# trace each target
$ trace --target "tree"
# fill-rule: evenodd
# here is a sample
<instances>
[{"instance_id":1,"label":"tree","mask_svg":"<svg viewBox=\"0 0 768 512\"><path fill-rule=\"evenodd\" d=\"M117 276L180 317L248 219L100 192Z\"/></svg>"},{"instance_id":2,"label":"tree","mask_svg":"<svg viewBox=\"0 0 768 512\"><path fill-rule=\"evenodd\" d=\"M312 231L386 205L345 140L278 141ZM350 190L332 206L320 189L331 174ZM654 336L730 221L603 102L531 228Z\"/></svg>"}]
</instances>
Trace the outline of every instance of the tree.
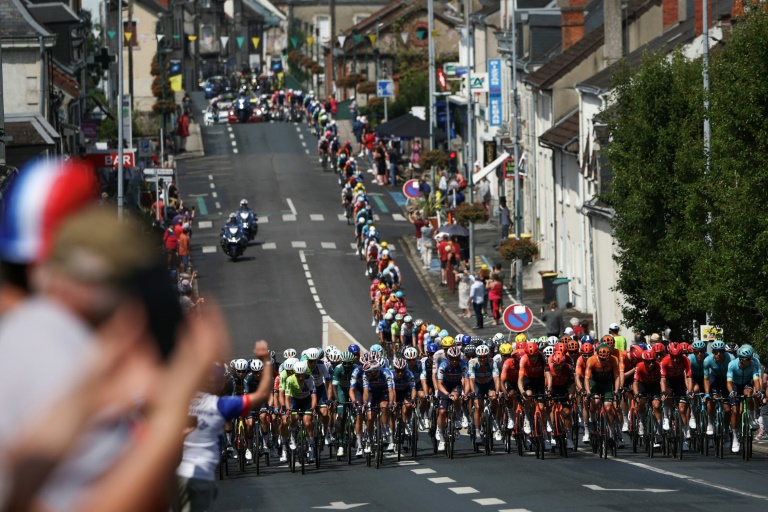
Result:
<instances>
[{"instance_id":1,"label":"tree","mask_svg":"<svg viewBox=\"0 0 768 512\"><path fill-rule=\"evenodd\" d=\"M615 212L613 225L619 274L615 289L623 295L622 313L627 324L645 332L653 332L669 325L677 339L689 339L691 320L704 318L704 303L695 300L697 281L706 265L699 260L707 253L706 234L706 209L702 194L704 162L701 128L703 120L701 61L690 62L679 52L670 58L662 54L645 55L639 68L634 72L625 62L613 76L614 84L610 106L604 114L608 122L611 140L605 151L613 177L609 191L601 197Z\"/></svg>"}]
</instances>

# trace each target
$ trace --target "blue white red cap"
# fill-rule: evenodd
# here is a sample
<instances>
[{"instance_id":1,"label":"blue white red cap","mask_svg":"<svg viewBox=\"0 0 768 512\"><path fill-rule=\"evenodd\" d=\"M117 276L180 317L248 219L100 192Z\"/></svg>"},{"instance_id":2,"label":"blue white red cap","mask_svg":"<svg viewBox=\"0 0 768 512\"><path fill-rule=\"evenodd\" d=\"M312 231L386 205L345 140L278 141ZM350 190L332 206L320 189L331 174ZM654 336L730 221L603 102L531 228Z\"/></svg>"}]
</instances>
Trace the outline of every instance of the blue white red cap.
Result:
<instances>
[{"instance_id":1,"label":"blue white red cap","mask_svg":"<svg viewBox=\"0 0 768 512\"><path fill-rule=\"evenodd\" d=\"M0 258L13 263L30 263L38 261L47 255L56 229L62 220L73 212L94 201L98 188L96 176L90 164L78 159L43 159L32 162L22 169L9 186L3 197L0 218Z\"/></svg>"}]
</instances>

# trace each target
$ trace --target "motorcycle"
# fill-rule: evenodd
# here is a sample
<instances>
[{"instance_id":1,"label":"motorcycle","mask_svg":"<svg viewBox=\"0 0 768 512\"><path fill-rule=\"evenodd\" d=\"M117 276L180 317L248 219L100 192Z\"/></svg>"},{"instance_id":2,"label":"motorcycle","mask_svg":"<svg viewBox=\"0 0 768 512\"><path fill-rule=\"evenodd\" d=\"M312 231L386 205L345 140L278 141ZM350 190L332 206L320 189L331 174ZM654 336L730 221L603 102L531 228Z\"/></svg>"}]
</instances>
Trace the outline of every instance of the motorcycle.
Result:
<instances>
[{"instance_id":1,"label":"motorcycle","mask_svg":"<svg viewBox=\"0 0 768 512\"><path fill-rule=\"evenodd\" d=\"M225 254L230 257L231 260L234 261L243 254L247 245L246 237L243 231L239 226L228 225L222 230L221 241L221 247Z\"/></svg>"},{"instance_id":2,"label":"motorcycle","mask_svg":"<svg viewBox=\"0 0 768 512\"><path fill-rule=\"evenodd\" d=\"M244 210L238 211L239 217L240 222L247 236L249 241L253 240L256 236L258 232L258 224L257 219L254 213L250 211Z\"/></svg>"},{"instance_id":3,"label":"motorcycle","mask_svg":"<svg viewBox=\"0 0 768 512\"><path fill-rule=\"evenodd\" d=\"M250 103L247 98L243 97L239 97L235 102L234 107L237 118L240 123L246 123L251 119L252 109Z\"/></svg>"}]
</instances>

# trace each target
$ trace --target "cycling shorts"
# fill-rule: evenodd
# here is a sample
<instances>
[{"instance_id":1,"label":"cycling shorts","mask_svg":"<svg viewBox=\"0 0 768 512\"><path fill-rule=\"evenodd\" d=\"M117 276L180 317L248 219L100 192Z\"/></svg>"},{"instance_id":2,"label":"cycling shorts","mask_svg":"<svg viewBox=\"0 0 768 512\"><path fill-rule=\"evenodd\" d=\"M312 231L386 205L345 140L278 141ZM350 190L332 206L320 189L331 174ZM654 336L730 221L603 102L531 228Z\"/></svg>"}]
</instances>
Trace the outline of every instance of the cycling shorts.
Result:
<instances>
[{"instance_id":1,"label":"cycling shorts","mask_svg":"<svg viewBox=\"0 0 768 512\"><path fill-rule=\"evenodd\" d=\"M661 393L660 383L652 383L637 382L638 386L638 394L644 396L651 398L655 398L660 397Z\"/></svg>"},{"instance_id":2,"label":"cycling shorts","mask_svg":"<svg viewBox=\"0 0 768 512\"><path fill-rule=\"evenodd\" d=\"M411 335L403 335L403 341L404 347L408 347L413 346L413 336Z\"/></svg>"},{"instance_id":3,"label":"cycling shorts","mask_svg":"<svg viewBox=\"0 0 768 512\"><path fill-rule=\"evenodd\" d=\"M666 382L667 384L667 395L675 397L682 397L686 396L687 388L685 382L685 378L674 378L676 379L667 378Z\"/></svg>"},{"instance_id":4,"label":"cycling shorts","mask_svg":"<svg viewBox=\"0 0 768 512\"><path fill-rule=\"evenodd\" d=\"M344 411L344 402L349 401L349 388L345 388L337 385L336 388L336 393L338 401L337 410L337 415L342 415Z\"/></svg>"},{"instance_id":5,"label":"cycling shorts","mask_svg":"<svg viewBox=\"0 0 768 512\"><path fill-rule=\"evenodd\" d=\"M312 409L311 405L312 401L311 396L303 399L290 398L290 408L291 412L310 414L312 413Z\"/></svg>"},{"instance_id":6,"label":"cycling shorts","mask_svg":"<svg viewBox=\"0 0 768 512\"><path fill-rule=\"evenodd\" d=\"M378 392L373 392L369 390L369 399L370 397L369 404L379 404L383 402L389 402L389 396L388 391Z\"/></svg>"},{"instance_id":7,"label":"cycling shorts","mask_svg":"<svg viewBox=\"0 0 768 512\"><path fill-rule=\"evenodd\" d=\"M410 401L411 397L411 393L410 389L406 389L402 390L396 390L396 400L394 400L398 403L404 403L406 399L407 400Z\"/></svg>"},{"instance_id":8,"label":"cycling shorts","mask_svg":"<svg viewBox=\"0 0 768 512\"><path fill-rule=\"evenodd\" d=\"M553 398L564 397L569 397L569 385L565 385L563 386L553 386L551 391L551 395L549 395Z\"/></svg>"},{"instance_id":9,"label":"cycling shorts","mask_svg":"<svg viewBox=\"0 0 768 512\"><path fill-rule=\"evenodd\" d=\"M476 398L482 399L488 396L489 391L495 391L495 387L493 382L483 384L479 383L475 383L475 390Z\"/></svg>"},{"instance_id":10,"label":"cycling shorts","mask_svg":"<svg viewBox=\"0 0 768 512\"><path fill-rule=\"evenodd\" d=\"M604 399L604 401L612 402L614 397L613 386L605 383L597 383L594 379L590 381L590 391L592 395L598 395Z\"/></svg>"},{"instance_id":11,"label":"cycling shorts","mask_svg":"<svg viewBox=\"0 0 768 512\"><path fill-rule=\"evenodd\" d=\"M329 402L327 393L327 389L324 384L316 388L317 404L319 406L327 406Z\"/></svg>"},{"instance_id":12,"label":"cycling shorts","mask_svg":"<svg viewBox=\"0 0 768 512\"><path fill-rule=\"evenodd\" d=\"M710 394L723 396L728 395L727 380L726 378L710 377Z\"/></svg>"},{"instance_id":13,"label":"cycling shorts","mask_svg":"<svg viewBox=\"0 0 768 512\"><path fill-rule=\"evenodd\" d=\"M733 387L733 390L736 391L737 395L743 395L745 389L753 389L753 387L752 383L742 384L740 384L732 383Z\"/></svg>"},{"instance_id":14,"label":"cycling shorts","mask_svg":"<svg viewBox=\"0 0 768 512\"><path fill-rule=\"evenodd\" d=\"M700 392L703 392L705 388L704 387L704 379L703 375L699 375L699 376L694 375L693 377L693 381L694 387L698 386Z\"/></svg>"},{"instance_id":15,"label":"cycling shorts","mask_svg":"<svg viewBox=\"0 0 768 512\"><path fill-rule=\"evenodd\" d=\"M449 398L450 394L455 393L461 396L463 389L462 384L459 382L455 384L448 382L444 382L444 385L448 392L448 394L445 394L440 391L437 392L438 397L439 401L439 409L444 410L448 408Z\"/></svg>"},{"instance_id":16,"label":"cycling shorts","mask_svg":"<svg viewBox=\"0 0 768 512\"><path fill-rule=\"evenodd\" d=\"M525 391L531 391L535 395L541 395L545 394L545 381L544 377L536 378L532 378L525 376L523 378L523 387Z\"/></svg>"}]
</instances>

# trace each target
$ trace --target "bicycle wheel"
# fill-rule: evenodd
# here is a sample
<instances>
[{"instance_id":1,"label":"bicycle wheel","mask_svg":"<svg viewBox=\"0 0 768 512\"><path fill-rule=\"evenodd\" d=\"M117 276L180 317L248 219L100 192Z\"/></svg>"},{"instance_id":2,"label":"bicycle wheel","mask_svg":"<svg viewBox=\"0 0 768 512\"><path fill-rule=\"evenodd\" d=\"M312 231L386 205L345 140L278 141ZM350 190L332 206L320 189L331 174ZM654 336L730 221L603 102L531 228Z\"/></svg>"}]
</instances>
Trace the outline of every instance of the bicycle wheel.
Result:
<instances>
[{"instance_id":1,"label":"bicycle wheel","mask_svg":"<svg viewBox=\"0 0 768 512\"><path fill-rule=\"evenodd\" d=\"M395 431L395 441L397 457L398 462L402 461L401 460L402 454L402 445L404 434L404 426L402 420L399 415L396 419L394 433ZM396 414L400 415L400 411L396 411Z\"/></svg>"},{"instance_id":2,"label":"bicycle wheel","mask_svg":"<svg viewBox=\"0 0 768 512\"><path fill-rule=\"evenodd\" d=\"M522 457L524 454L525 439L525 435L523 430L524 416L522 409L518 408L516 412L515 429L515 440L517 447L518 455Z\"/></svg>"},{"instance_id":3,"label":"bicycle wheel","mask_svg":"<svg viewBox=\"0 0 768 512\"><path fill-rule=\"evenodd\" d=\"M376 440L374 444L375 452L375 464L377 469L380 468L382 462L383 456L383 427L381 419L380 411L377 419L375 428L376 436Z\"/></svg>"},{"instance_id":4,"label":"bicycle wheel","mask_svg":"<svg viewBox=\"0 0 768 512\"><path fill-rule=\"evenodd\" d=\"M655 434L656 429L655 420L652 411L646 411L647 417L645 438L646 450L648 458L653 458L654 454Z\"/></svg>"},{"instance_id":5,"label":"bicycle wheel","mask_svg":"<svg viewBox=\"0 0 768 512\"><path fill-rule=\"evenodd\" d=\"M347 461L348 465L352 465L352 457L353 459L352 450L354 445L355 435L355 429L354 431L355 422L350 413L345 423L345 448L347 457Z\"/></svg>"},{"instance_id":6,"label":"bicycle wheel","mask_svg":"<svg viewBox=\"0 0 768 512\"><path fill-rule=\"evenodd\" d=\"M453 407L449 407L446 416L446 425L445 434L447 438L445 441L446 449L446 454L449 459L453 459L453 452L455 435L454 426L454 414Z\"/></svg>"},{"instance_id":7,"label":"bicycle wheel","mask_svg":"<svg viewBox=\"0 0 768 512\"><path fill-rule=\"evenodd\" d=\"M296 471L296 450L293 450L289 449L288 452L289 461L289 466L291 473L295 473Z\"/></svg>"},{"instance_id":8,"label":"bicycle wheel","mask_svg":"<svg viewBox=\"0 0 768 512\"><path fill-rule=\"evenodd\" d=\"M411 456L415 459L417 455L418 451L418 447L419 427L417 415L418 414L414 413L411 420L411 440L410 438Z\"/></svg>"},{"instance_id":9,"label":"bicycle wheel","mask_svg":"<svg viewBox=\"0 0 768 512\"><path fill-rule=\"evenodd\" d=\"M633 453L637 453L638 449L639 439L638 428L639 430L639 419L636 411L633 406L629 412L629 427L630 441L631 439Z\"/></svg>"},{"instance_id":10,"label":"bicycle wheel","mask_svg":"<svg viewBox=\"0 0 768 512\"><path fill-rule=\"evenodd\" d=\"M536 442L536 452L537 458L544 459L545 447L545 431L544 427L542 414L537 405L534 414L534 434Z\"/></svg>"},{"instance_id":11,"label":"bicycle wheel","mask_svg":"<svg viewBox=\"0 0 768 512\"><path fill-rule=\"evenodd\" d=\"M572 414L571 423L571 438L574 452L578 451L579 441L579 421L580 417L577 405L575 401L571 405L571 416Z\"/></svg>"},{"instance_id":12,"label":"bicycle wheel","mask_svg":"<svg viewBox=\"0 0 768 512\"><path fill-rule=\"evenodd\" d=\"M492 418L490 412L486 408L485 413L484 423L485 427L485 455L491 455L493 448L493 431Z\"/></svg>"},{"instance_id":13,"label":"bicycle wheel","mask_svg":"<svg viewBox=\"0 0 768 512\"><path fill-rule=\"evenodd\" d=\"M245 472L245 460L246 442L244 432L243 432L238 435L237 449L238 457L238 468L240 472Z\"/></svg>"},{"instance_id":14,"label":"bicycle wheel","mask_svg":"<svg viewBox=\"0 0 768 512\"><path fill-rule=\"evenodd\" d=\"M253 445L254 447L252 455L255 459L256 473L258 476L260 473L260 467L262 439L262 435L259 423L254 425L254 436Z\"/></svg>"},{"instance_id":15,"label":"bicycle wheel","mask_svg":"<svg viewBox=\"0 0 768 512\"><path fill-rule=\"evenodd\" d=\"M308 446L306 436L307 435L305 431L300 431L300 437L298 447L301 466L301 471L302 475L306 474L306 465L308 454Z\"/></svg>"}]
</instances>

